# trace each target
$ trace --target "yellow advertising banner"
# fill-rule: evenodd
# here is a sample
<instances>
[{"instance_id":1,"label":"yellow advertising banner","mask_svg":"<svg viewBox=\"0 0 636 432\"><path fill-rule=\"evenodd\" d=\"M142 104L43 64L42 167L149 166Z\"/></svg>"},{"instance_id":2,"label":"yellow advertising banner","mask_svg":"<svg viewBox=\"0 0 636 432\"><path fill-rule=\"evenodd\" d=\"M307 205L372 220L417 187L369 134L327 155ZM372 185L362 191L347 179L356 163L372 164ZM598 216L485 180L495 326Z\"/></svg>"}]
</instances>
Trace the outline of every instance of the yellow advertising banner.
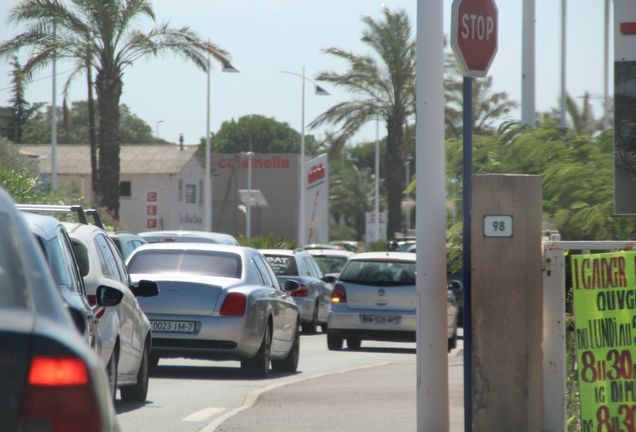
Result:
<instances>
[{"instance_id":1,"label":"yellow advertising banner","mask_svg":"<svg viewBox=\"0 0 636 432\"><path fill-rule=\"evenodd\" d=\"M571 262L575 324L575 334L580 392L581 418L581 431L600 432L636 432L636 383L634 374L636 339L636 252L619 252L615 253L572 255Z\"/></svg>"}]
</instances>

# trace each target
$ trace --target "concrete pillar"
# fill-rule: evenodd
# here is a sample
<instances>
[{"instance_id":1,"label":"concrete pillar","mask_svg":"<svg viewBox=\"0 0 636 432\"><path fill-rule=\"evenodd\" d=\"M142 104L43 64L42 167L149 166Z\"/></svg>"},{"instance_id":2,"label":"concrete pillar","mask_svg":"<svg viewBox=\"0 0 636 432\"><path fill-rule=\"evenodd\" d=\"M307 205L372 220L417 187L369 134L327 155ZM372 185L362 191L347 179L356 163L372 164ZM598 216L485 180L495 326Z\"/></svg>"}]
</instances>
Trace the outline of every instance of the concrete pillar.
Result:
<instances>
[{"instance_id":1,"label":"concrete pillar","mask_svg":"<svg viewBox=\"0 0 636 432\"><path fill-rule=\"evenodd\" d=\"M537 176L515 175L480 175L473 178L472 237L472 306L473 344L472 355L473 431L541 431L542 427L542 280L541 265L542 197L541 178Z\"/></svg>"}]
</instances>

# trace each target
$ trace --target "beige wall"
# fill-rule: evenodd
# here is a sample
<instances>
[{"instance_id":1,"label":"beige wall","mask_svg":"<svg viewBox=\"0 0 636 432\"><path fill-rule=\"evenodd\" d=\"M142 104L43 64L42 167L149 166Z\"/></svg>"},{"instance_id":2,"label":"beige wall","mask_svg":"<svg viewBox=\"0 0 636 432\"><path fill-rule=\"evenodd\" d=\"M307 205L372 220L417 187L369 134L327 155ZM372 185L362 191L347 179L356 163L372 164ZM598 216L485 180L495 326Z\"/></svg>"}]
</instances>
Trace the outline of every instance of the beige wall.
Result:
<instances>
[{"instance_id":1,"label":"beige wall","mask_svg":"<svg viewBox=\"0 0 636 432\"><path fill-rule=\"evenodd\" d=\"M542 423L542 253L541 246L542 224L542 199L541 178L537 176L509 175L482 175L474 177L471 231L472 345L473 427L475 431L540 431ZM492 233L485 234L484 216L503 216L511 216L513 224L510 237L494 237Z\"/></svg>"},{"instance_id":2,"label":"beige wall","mask_svg":"<svg viewBox=\"0 0 636 432\"><path fill-rule=\"evenodd\" d=\"M120 181L131 181L131 198L120 197L120 223L128 230L137 232L142 231L165 229L175 229L202 230L204 214L202 201L203 197L201 189L204 171L197 160L193 158L187 163L179 174L149 174L121 175ZM196 203L186 203L186 189L189 184L196 187ZM149 194L156 193L156 201L148 201ZM179 194L179 180L182 180L183 189ZM151 209L156 204L156 215L151 214ZM156 227L152 227L151 221L155 219Z\"/></svg>"}]
</instances>

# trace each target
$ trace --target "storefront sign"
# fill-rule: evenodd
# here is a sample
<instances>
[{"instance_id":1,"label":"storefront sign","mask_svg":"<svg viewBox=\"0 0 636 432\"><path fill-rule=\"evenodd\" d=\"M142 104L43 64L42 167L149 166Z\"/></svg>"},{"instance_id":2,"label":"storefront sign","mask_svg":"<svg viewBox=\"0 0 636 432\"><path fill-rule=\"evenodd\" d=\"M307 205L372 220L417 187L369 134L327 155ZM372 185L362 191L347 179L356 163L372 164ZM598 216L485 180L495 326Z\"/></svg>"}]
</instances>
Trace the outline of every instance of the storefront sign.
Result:
<instances>
[{"instance_id":1,"label":"storefront sign","mask_svg":"<svg viewBox=\"0 0 636 432\"><path fill-rule=\"evenodd\" d=\"M581 431L636 431L636 381L634 374L636 355L636 252L619 252L615 253L573 255L571 263L574 300L575 323L576 327L575 334L579 380L581 413L580 417Z\"/></svg>"}]
</instances>

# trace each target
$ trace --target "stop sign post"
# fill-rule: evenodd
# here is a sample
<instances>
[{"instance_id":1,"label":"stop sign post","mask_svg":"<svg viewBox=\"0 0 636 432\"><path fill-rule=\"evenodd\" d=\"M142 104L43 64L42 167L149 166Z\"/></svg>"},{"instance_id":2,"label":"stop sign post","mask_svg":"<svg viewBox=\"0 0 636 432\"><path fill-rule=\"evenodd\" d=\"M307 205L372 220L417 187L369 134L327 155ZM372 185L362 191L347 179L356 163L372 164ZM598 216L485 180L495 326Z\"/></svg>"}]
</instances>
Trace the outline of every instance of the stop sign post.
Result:
<instances>
[{"instance_id":1,"label":"stop sign post","mask_svg":"<svg viewBox=\"0 0 636 432\"><path fill-rule=\"evenodd\" d=\"M475 77L485 77L497 50L498 28L498 11L494 0L454 0L452 7L451 45L464 76Z\"/></svg>"},{"instance_id":2,"label":"stop sign post","mask_svg":"<svg viewBox=\"0 0 636 432\"><path fill-rule=\"evenodd\" d=\"M464 334L464 418L465 432L472 432L472 354L471 267L471 240L472 178L472 84L473 78L485 77L497 51L498 29L498 12L494 0L454 0L452 5L451 44L464 77L463 86L463 232L463 269L464 307L463 312Z\"/></svg>"}]
</instances>

